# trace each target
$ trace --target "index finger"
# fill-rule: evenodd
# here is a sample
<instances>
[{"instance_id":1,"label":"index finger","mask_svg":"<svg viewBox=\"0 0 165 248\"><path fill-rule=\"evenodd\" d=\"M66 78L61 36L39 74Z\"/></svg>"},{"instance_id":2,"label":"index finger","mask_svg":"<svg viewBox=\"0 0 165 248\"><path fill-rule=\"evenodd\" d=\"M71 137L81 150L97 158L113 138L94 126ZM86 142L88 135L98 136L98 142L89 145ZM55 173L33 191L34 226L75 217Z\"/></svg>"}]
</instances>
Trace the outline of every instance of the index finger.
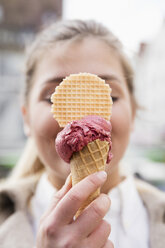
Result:
<instances>
[{"instance_id":1,"label":"index finger","mask_svg":"<svg viewBox=\"0 0 165 248\"><path fill-rule=\"evenodd\" d=\"M72 221L75 214L85 200L98 188L106 181L107 176L106 172L102 171L92 174L85 178L74 186L70 190L63 198L58 204L56 208L52 213L51 216L53 222L57 225L69 224Z\"/></svg>"}]
</instances>

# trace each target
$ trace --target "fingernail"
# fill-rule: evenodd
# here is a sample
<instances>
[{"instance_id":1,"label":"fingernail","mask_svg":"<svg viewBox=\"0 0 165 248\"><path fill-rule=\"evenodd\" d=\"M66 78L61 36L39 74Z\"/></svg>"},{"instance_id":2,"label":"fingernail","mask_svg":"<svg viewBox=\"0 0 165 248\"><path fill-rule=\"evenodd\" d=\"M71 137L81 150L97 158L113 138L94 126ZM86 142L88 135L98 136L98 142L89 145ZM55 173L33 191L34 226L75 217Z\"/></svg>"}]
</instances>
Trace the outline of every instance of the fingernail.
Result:
<instances>
[{"instance_id":1,"label":"fingernail","mask_svg":"<svg viewBox=\"0 0 165 248\"><path fill-rule=\"evenodd\" d=\"M104 171L100 171L96 173L96 175L100 180L105 181L107 177L107 173Z\"/></svg>"},{"instance_id":2,"label":"fingernail","mask_svg":"<svg viewBox=\"0 0 165 248\"><path fill-rule=\"evenodd\" d=\"M107 207L108 210L110 206L110 200L108 196L106 195L100 195L101 200L102 204L102 205Z\"/></svg>"}]
</instances>

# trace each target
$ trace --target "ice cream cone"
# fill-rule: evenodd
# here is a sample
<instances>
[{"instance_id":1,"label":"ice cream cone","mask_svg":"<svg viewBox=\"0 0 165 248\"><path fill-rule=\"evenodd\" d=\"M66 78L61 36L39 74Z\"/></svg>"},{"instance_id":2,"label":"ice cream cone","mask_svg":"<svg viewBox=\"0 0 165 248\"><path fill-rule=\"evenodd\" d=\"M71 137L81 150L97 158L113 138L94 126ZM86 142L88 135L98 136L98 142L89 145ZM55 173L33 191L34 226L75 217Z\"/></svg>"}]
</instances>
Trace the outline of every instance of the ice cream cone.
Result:
<instances>
[{"instance_id":1,"label":"ice cream cone","mask_svg":"<svg viewBox=\"0 0 165 248\"><path fill-rule=\"evenodd\" d=\"M105 170L105 165L107 161L107 157L109 149L109 143L106 141L102 141L98 139L96 140L91 142L86 145L83 149L78 152L73 153L73 155L70 164L71 167L72 183L74 185L81 181L84 178L89 175L98 171ZM75 216L77 218L86 207L95 199L99 196L100 192L100 188L98 188L95 192L90 195L89 197L83 204L77 212Z\"/></svg>"},{"instance_id":2,"label":"ice cream cone","mask_svg":"<svg viewBox=\"0 0 165 248\"><path fill-rule=\"evenodd\" d=\"M56 139L56 150L59 155L65 162L70 163L72 178L72 184L73 186L87 176L98 171L105 170L105 166L106 162L109 162L112 156L110 152L111 146L111 130L110 119L112 111L111 87L105 81L96 75L88 73L80 73L78 74L72 74L64 79L56 88L51 97L52 105L51 112L53 113L53 117L58 121L59 125L64 128L58 135ZM76 214L76 217L80 215L84 208L86 208L100 193L100 189L97 189L83 204Z\"/></svg>"}]
</instances>

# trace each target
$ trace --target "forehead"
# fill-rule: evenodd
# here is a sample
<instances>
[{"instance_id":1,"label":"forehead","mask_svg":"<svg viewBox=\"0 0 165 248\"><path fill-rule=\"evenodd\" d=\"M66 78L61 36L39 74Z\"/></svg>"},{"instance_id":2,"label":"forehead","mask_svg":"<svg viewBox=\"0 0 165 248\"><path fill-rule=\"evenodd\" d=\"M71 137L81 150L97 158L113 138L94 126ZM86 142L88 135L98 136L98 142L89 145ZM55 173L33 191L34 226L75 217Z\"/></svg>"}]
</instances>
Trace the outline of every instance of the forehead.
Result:
<instances>
[{"instance_id":1,"label":"forehead","mask_svg":"<svg viewBox=\"0 0 165 248\"><path fill-rule=\"evenodd\" d=\"M86 39L76 41L68 42L59 42L55 44L57 45L52 46L44 52L43 52L42 56L37 65L37 69L36 73L41 75L45 74L50 77L54 75L58 77L64 77L73 73L87 72L99 75L103 75L108 73L117 74L123 77L123 72L118 53L115 51L103 41L102 41L97 38L84 38Z\"/></svg>"}]
</instances>

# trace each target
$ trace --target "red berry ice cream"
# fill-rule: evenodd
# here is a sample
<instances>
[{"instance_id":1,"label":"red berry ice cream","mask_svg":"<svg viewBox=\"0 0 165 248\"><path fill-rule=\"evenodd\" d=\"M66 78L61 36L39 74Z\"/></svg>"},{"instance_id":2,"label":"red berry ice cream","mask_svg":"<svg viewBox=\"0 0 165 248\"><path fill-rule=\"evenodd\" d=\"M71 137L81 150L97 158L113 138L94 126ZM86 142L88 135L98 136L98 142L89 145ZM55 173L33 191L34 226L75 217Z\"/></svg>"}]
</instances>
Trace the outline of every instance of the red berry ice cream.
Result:
<instances>
[{"instance_id":1,"label":"red berry ice cream","mask_svg":"<svg viewBox=\"0 0 165 248\"><path fill-rule=\"evenodd\" d=\"M84 117L83 119L75 121L73 121L67 124L65 128L57 135L56 142L56 149L61 158L66 162L69 163L72 156L74 152L77 152L83 149L88 143L93 141L97 139L99 139L102 141L107 141L109 144L109 151L107 157L107 163L109 163L112 157L111 150L112 143L111 140L111 129L112 131L111 123L107 121L103 118L99 116L96 116L92 115L90 116Z\"/></svg>"}]
</instances>

